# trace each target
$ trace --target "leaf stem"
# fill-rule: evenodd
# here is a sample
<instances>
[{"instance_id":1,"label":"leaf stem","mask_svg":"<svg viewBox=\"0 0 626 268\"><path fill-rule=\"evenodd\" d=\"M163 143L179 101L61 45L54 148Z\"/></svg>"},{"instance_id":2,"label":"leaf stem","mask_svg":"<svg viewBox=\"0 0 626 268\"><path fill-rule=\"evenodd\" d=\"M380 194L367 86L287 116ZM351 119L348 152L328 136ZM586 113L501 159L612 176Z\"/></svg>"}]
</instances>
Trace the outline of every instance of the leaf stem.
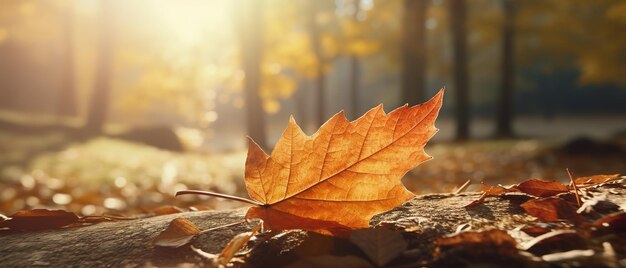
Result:
<instances>
[{"instance_id":1,"label":"leaf stem","mask_svg":"<svg viewBox=\"0 0 626 268\"><path fill-rule=\"evenodd\" d=\"M182 191L177 191L176 196L188 194L203 195L218 197L231 200L236 201L247 203L259 206L265 205L257 201L241 197L240 197L224 194L213 192L197 190L184 190Z\"/></svg>"},{"instance_id":2,"label":"leaf stem","mask_svg":"<svg viewBox=\"0 0 626 268\"><path fill-rule=\"evenodd\" d=\"M228 224L215 227L214 227L207 229L201 231L200 234L201 234L212 231L219 229L233 226L248 222L245 220L242 221L236 222Z\"/></svg>"}]
</instances>

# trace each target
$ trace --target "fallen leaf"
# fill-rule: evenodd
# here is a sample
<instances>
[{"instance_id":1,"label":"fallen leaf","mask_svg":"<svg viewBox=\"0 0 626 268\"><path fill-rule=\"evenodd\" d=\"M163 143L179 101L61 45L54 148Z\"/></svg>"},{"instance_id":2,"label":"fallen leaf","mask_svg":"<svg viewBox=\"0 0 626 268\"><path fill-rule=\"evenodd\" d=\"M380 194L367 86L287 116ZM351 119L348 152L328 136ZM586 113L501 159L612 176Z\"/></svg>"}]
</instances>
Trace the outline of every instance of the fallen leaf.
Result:
<instances>
[{"instance_id":1,"label":"fallen leaf","mask_svg":"<svg viewBox=\"0 0 626 268\"><path fill-rule=\"evenodd\" d=\"M424 152L424 146L437 130L433 125L442 103L443 89L428 102L413 107L403 106L385 115L381 104L353 122L349 122L341 112L332 117L312 136L305 135L292 117L287 128L269 157L254 141L250 140L245 173L245 181L249 195L254 201L263 204L249 208L246 218L262 219L265 228L271 230L302 229L328 234L344 233L348 230L368 227L372 216L398 206L415 196L403 186L400 180L406 172L423 162L432 158Z\"/></svg>"},{"instance_id":2,"label":"fallen leaf","mask_svg":"<svg viewBox=\"0 0 626 268\"><path fill-rule=\"evenodd\" d=\"M626 212L620 212L612 214L603 217L593 222L593 226L597 227L601 232L622 233L626 232Z\"/></svg>"},{"instance_id":3,"label":"fallen leaf","mask_svg":"<svg viewBox=\"0 0 626 268\"><path fill-rule=\"evenodd\" d=\"M398 232L382 228L367 228L353 231L350 236L350 241L359 247L368 257L371 261L375 263L378 267L382 267L400 255L408 246L402 235Z\"/></svg>"},{"instance_id":4,"label":"fallen leaf","mask_svg":"<svg viewBox=\"0 0 626 268\"><path fill-rule=\"evenodd\" d=\"M551 253L558 252L580 249L585 249L585 239L574 230L566 230L555 230L536 237L526 242L520 244L520 248L530 252L539 256Z\"/></svg>"},{"instance_id":5,"label":"fallen leaf","mask_svg":"<svg viewBox=\"0 0 626 268\"><path fill-rule=\"evenodd\" d=\"M201 232L199 228L195 226L192 222L184 218L177 218L172 220L166 229L163 231L156 237L152 241L153 246L169 247L180 247L187 244L193 239L195 235Z\"/></svg>"},{"instance_id":6,"label":"fallen leaf","mask_svg":"<svg viewBox=\"0 0 626 268\"><path fill-rule=\"evenodd\" d=\"M174 214L184 212L182 209L175 206L164 206L157 208L152 211L152 214L157 215L163 215Z\"/></svg>"},{"instance_id":7,"label":"fallen leaf","mask_svg":"<svg viewBox=\"0 0 626 268\"><path fill-rule=\"evenodd\" d=\"M434 242L437 247L434 255L438 255L442 252L454 247L463 246L474 248L479 250L483 247L494 247L503 252L516 252L517 250L516 246L517 242L506 231L494 229L492 230L477 232L469 231L446 237L441 237Z\"/></svg>"},{"instance_id":8,"label":"fallen leaf","mask_svg":"<svg viewBox=\"0 0 626 268\"><path fill-rule=\"evenodd\" d=\"M257 225L252 231L239 234L234 237L227 245L217 257L217 262L222 265L226 266L230 262L233 257L239 250L245 246L245 245L250 239L253 236L259 231L261 225Z\"/></svg>"},{"instance_id":9,"label":"fallen leaf","mask_svg":"<svg viewBox=\"0 0 626 268\"><path fill-rule=\"evenodd\" d=\"M576 208L568 202L560 198L554 197L546 197L548 198L532 199L520 205L527 213L537 218L542 221L549 221L547 222L557 221L562 219L571 221L575 223L578 223L582 221L582 217L576 213Z\"/></svg>"},{"instance_id":10,"label":"fallen leaf","mask_svg":"<svg viewBox=\"0 0 626 268\"><path fill-rule=\"evenodd\" d=\"M0 228L7 228L11 230L22 231L29 231L51 229L60 228L74 223L78 221L79 217L75 214L71 212L60 210L33 209L31 210L27 210L19 211L9 216L9 219L0 222Z\"/></svg>"},{"instance_id":11,"label":"fallen leaf","mask_svg":"<svg viewBox=\"0 0 626 268\"><path fill-rule=\"evenodd\" d=\"M528 235L535 237L547 233L551 231L551 229L546 227L540 226L529 226L521 229L521 231L522 231Z\"/></svg>"},{"instance_id":12,"label":"fallen leaf","mask_svg":"<svg viewBox=\"0 0 626 268\"><path fill-rule=\"evenodd\" d=\"M597 175L582 177L577 178L574 182L578 185L587 185L592 184L592 185L605 183L610 181L617 180L620 176L620 174L612 174L608 175Z\"/></svg>"},{"instance_id":13,"label":"fallen leaf","mask_svg":"<svg viewBox=\"0 0 626 268\"><path fill-rule=\"evenodd\" d=\"M469 231L463 232L451 236L439 238L435 243L438 246L451 246L471 244L492 244L502 246L515 247L516 243L514 239L505 231L496 229L491 230L478 232Z\"/></svg>"},{"instance_id":14,"label":"fallen leaf","mask_svg":"<svg viewBox=\"0 0 626 268\"><path fill-rule=\"evenodd\" d=\"M546 197L555 196L561 193L568 192L569 190L567 186L557 181L550 181L539 179L528 179L521 183L516 186L519 191L533 196L540 197Z\"/></svg>"},{"instance_id":15,"label":"fallen leaf","mask_svg":"<svg viewBox=\"0 0 626 268\"><path fill-rule=\"evenodd\" d=\"M357 257L348 255L346 256L341 256L323 255L314 257L304 258L286 267L300 268L304 268L311 267L309 268L331 267L354 268L365 268L374 267L367 261Z\"/></svg>"},{"instance_id":16,"label":"fallen leaf","mask_svg":"<svg viewBox=\"0 0 626 268\"><path fill-rule=\"evenodd\" d=\"M550 181L536 178L534 179L528 179L518 184L507 186L492 186L483 184L480 189L484 193L477 199L464 206L465 207L469 207L477 205L483 202L488 197L492 197L501 196L507 193L519 192L538 197L546 197L555 196L561 193L569 192L568 187L560 182L556 181Z\"/></svg>"},{"instance_id":17,"label":"fallen leaf","mask_svg":"<svg viewBox=\"0 0 626 268\"><path fill-rule=\"evenodd\" d=\"M197 248L192 245L190 247L192 250L193 251L201 257L206 259L209 261L210 265L211 266L207 265L207 266L212 267L218 267L217 260L217 256L219 255L206 252L201 249Z\"/></svg>"},{"instance_id":18,"label":"fallen leaf","mask_svg":"<svg viewBox=\"0 0 626 268\"><path fill-rule=\"evenodd\" d=\"M480 189L483 192L479 198L475 200L464 206L465 207L471 207L477 205L481 203L488 197L492 197L499 196L503 194L508 192L515 191L515 190L498 185L497 186L493 186L482 184Z\"/></svg>"}]
</instances>

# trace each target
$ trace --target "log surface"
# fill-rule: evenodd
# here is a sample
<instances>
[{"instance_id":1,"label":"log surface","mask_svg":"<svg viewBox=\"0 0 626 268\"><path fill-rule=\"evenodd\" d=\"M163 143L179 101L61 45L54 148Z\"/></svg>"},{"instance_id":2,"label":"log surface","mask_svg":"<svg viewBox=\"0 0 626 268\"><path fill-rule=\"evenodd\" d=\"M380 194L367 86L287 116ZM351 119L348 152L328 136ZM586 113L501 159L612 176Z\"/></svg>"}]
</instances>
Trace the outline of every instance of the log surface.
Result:
<instances>
[{"instance_id":1,"label":"log surface","mask_svg":"<svg viewBox=\"0 0 626 268\"><path fill-rule=\"evenodd\" d=\"M203 264L204 260L192 251L188 245L178 248L156 248L150 245L151 240L166 227L173 218L188 218L203 230L236 222L243 220L246 208L232 210L188 212L139 219L100 223L95 225L33 232L0 232L0 267L29 267L38 266L61 267L134 267L149 264L156 266L174 266L182 263ZM466 193L464 194L432 194L418 196L397 208L374 217L372 225L388 222L416 227L423 243L416 246L427 251L432 250L432 243L437 237L454 232L459 225L468 223L475 227L510 229L532 222L534 218L527 215L519 205L531 197L521 195L513 195L505 197L487 198L484 203L468 208L462 207L479 197L479 193ZM190 244L209 253L217 253L237 234L250 230L250 224L242 224L198 235ZM622 187L597 189L601 194L605 194L608 200L616 204L626 204L626 190ZM258 251L250 257L258 263L262 263L263 259L272 257L271 249L260 247ZM295 234L290 241L278 241L278 247L288 248L290 244L297 243L299 238Z\"/></svg>"}]
</instances>

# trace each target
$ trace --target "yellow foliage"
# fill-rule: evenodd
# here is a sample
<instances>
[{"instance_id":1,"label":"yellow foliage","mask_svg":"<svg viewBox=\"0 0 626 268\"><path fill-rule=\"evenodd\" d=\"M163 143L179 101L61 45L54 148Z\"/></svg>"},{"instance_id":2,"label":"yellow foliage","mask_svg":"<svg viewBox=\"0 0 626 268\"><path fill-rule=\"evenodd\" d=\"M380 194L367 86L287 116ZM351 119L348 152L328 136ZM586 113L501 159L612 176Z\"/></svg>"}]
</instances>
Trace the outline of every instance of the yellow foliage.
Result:
<instances>
[{"instance_id":1,"label":"yellow foliage","mask_svg":"<svg viewBox=\"0 0 626 268\"><path fill-rule=\"evenodd\" d=\"M273 114L279 111L280 109L280 104L278 101L274 100L267 100L263 102L263 106L264 110L268 113Z\"/></svg>"},{"instance_id":2,"label":"yellow foliage","mask_svg":"<svg viewBox=\"0 0 626 268\"><path fill-rule=\"evenodd\" d=\"M376 41L372 40L362 39L351 40L347 45L346 52L349 55L353 55L359 57L367 56L374 53L380 49L380 43Z\"/></svg>"}]
</instances>

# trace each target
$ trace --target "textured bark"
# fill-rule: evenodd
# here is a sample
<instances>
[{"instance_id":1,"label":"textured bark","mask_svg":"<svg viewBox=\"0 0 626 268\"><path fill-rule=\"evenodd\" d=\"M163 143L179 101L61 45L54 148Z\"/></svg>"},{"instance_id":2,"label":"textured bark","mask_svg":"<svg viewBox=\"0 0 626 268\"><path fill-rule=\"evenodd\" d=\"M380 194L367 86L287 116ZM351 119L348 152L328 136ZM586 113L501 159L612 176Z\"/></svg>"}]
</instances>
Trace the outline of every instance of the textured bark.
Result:
<instances>
[{"instance_id":1,"label":"textured bark","mask_svg":"<svg viewBox=\"0 0 626 268\"><path fill-rule=\"evenodd\" d=\"M187 246L175 249L150 247L149 243L160 231L164 230L171 220L178 217L187 218L203 229L224 225L242 220L246 210L242 208L233 210L190 212L132 220L102 223L90 226L34 232L0 233L0 261L3 267L30 267L40 265L54 267L128 267L141 266L148 263L158 266L170 266L183 263L203 264L203 260L199 257ZM535 222L519 205L531 197L521 195L513 195L506 197L487 198L483 204L467 208L462 207L479 197L478 193L460 194L431 194L416 197L398 208L377 216L371 221L372 225L387 221L420 228L415 234L415 246L429 256L434 246L433 241L442 235L453 233L460 224L470 223L475 229L484 229L497 228L510 230L530 222ZM295 231L280 235L254 249L248 261L254 265L284 265L298 258L323 254L350 253L356 250L347 241L309 233ZM190 243L195 247L211 253L218 253L234 235L249 230L251 225L242 224L205 233L198 236ZM599 188L600 194L605 194L608 200L617 204L626 203L626 187ZM303 252L296 249L308 243L310 251Z\"/></svg>"}]
</instances>

